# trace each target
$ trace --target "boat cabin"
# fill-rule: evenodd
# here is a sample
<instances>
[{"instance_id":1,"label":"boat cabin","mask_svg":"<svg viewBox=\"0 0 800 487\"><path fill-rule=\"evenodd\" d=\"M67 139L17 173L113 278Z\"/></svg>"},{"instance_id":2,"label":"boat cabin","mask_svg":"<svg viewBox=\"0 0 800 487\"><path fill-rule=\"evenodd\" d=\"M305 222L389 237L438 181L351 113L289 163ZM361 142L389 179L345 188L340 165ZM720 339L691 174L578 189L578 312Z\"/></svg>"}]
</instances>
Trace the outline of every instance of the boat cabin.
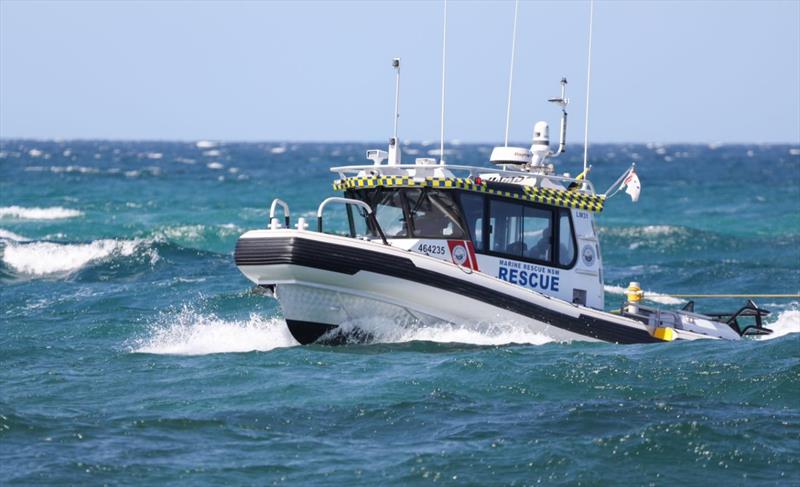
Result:
<instances>
[{"instance_id":1,"label":"boat cabin","mask_svg":"<svg viewBox=\"0 0 800 487\"><path fill-rule=\"evenodd\" d=\"M481 272L522 287L571 302L603 309L602 267L592 214L602 209L603 200L584 182L557 176L461 166L436 166L435 170L417 165L403 165L376 170L374 166L357 166L331 169L342 176L333 184L347 199L362 201L371 208L375 219L370 218L366 211L355 206L347 206L350 235L376 239L381 232L391 245L455 263L466 272ZM470 172L466 177L456 177L457 170Z\"/></svg>"}]
</instances>

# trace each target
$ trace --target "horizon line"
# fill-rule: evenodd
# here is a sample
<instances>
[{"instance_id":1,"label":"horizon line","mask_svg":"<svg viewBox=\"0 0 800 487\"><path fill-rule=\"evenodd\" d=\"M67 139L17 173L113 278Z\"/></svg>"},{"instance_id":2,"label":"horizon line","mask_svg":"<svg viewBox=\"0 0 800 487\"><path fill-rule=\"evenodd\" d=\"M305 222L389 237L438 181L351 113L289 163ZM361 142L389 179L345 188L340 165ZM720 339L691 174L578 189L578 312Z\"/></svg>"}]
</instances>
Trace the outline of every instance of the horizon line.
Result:
<instances>
[{"instance_id":1,"label":"horizon line","mask_svg":"<svg viewBox=\"0 0 800 487\"><path fill-rule=\"evenodd\" d=\"M363 140L350 140L344 139L338 140L308 139L253 139L177 138L171 139L114 137L110 138L62 137L16 137L0 136L0 142L17 141L54 142L117 142L152 143L184 143L191 144L199 142L211 142L217 144L342 144L385 144L389 141ZM738 141L734 142L726 141L713 140L709 141L680 142L648 141L618 141L610 142L606 141L592 142L588 146L597 145L695 145L740 146L753 145L759 146L770 145L778 146L785 145L800 145L800 140L794 141ZM501 146L501 142L473 141L466 141L454 138L448 143L452 146L462 146L466 145L479 146ZM439 143L432 139L426 140L401 140L401 145L412 145L433 146ZM518 147L527 147L530 142L520 143L508 142ZM583 143L576 142L568 145L583 147Z\"/></svg>"}]
</instances>

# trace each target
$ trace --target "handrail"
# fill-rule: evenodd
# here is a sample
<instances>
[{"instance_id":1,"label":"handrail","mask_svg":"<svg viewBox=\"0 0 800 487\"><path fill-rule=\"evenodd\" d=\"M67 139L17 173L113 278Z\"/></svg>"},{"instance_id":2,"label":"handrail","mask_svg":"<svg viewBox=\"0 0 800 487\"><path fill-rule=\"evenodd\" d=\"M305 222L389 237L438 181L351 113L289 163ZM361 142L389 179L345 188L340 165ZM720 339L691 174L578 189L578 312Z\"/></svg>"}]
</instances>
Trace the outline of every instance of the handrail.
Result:
<instances>
[{"instance_id":1,"label":"handrail","mask_svg":"<svg viewBox=\"0 0 800 487\"><path fill-rule=\"evenodd\" d=\"M511 170L504 170L500 168L457 165L435 165L399 164L389 166L359 165L332 167L330 171L338 174L344 179L346 173L353 173L374 171L376 177L406 175L404 170L412 169L421 170L445 170L468 171L470 178L477 178L481 173L497 174L501 176L513 177L538 178L537 186L540 186L540 181L544 179L562 183L578 183L582 191L586 191L593 195L597 195L593 185L589 180L562 176Z\"/></svg>"},{"instance_id":2,"label":"handrail","mask_svg":"<svg viewBox=\"0 0 800 487\"><path fill-rule=\"evenodd\" d=\"M330 203L340 203L346 205L355 205L365 210L367 214L367 217L376 229L382 241L385 245L389 245L384 233L378 222L374 215L374 212L368 204L360 200L340 197L329 197L320 203L317 212L317 231L321 233L323 232L323 221L322 217L324 208ZM355 237L355 235L350 236Z\"/></svg>"},{"instance_id":3,"label":"handrail","mask_svg":"<svg viewBox=\"0 0 800 487\"><path fill-rule=\"evenodd\" d=\"M278 198L276 198L272 201L270 209L268 227L269 227L275 215L277 205L280 205L282 207L284 214L284 219L285 227L288 228L290 227L290 214L289 205L285 202Z\"/></svg>"}]
</instances>

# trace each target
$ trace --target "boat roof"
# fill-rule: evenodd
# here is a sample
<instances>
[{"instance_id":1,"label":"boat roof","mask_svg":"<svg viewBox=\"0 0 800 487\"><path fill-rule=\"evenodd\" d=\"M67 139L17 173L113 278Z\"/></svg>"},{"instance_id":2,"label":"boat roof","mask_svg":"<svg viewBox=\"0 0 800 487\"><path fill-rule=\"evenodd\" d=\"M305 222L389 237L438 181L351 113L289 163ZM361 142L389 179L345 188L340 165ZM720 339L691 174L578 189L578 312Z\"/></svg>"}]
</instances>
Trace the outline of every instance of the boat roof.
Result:
<instances>
[{"instance_id":1,"label":"boat roof","mask_svg":"<svg viewBox=\"0 0 800 487\"><path fill-rule=\"evenodd\" d=\"M460 190L481 193L553 206L599 212L603 209L605 197L595 193L593 186L588 180L535 172L505 170L481 167L445 165L415 165L368 165L335 167L330 170L339 174L340 178L333 183L334 190L338 191L377 188L418 188L425 187L443 190ZM456 173L463 173L459 177Z\"/></svg>"}]
</instances>

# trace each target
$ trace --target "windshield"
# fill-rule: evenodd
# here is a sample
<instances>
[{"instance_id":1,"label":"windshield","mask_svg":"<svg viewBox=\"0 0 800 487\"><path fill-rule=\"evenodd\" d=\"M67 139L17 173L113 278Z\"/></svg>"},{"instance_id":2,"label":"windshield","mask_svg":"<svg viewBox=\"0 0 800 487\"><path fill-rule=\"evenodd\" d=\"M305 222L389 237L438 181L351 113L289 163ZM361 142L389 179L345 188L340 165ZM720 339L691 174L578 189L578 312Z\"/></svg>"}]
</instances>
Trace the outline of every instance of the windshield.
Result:
<instances>
[{"instance_id":1,"label":"windshield","mask_svg":"<svg viewBox=\"0 0 800 487\"><path fill-rule=\"evenodd\" d=\"M462 218L450 192L441 191L428 188L399 188L395 189L378 188L366 190L351 191L348 196L363 200L373 208L376 218L387 238L467 239L468 235L461 222Z\"/></svg>"}]
</instances>

